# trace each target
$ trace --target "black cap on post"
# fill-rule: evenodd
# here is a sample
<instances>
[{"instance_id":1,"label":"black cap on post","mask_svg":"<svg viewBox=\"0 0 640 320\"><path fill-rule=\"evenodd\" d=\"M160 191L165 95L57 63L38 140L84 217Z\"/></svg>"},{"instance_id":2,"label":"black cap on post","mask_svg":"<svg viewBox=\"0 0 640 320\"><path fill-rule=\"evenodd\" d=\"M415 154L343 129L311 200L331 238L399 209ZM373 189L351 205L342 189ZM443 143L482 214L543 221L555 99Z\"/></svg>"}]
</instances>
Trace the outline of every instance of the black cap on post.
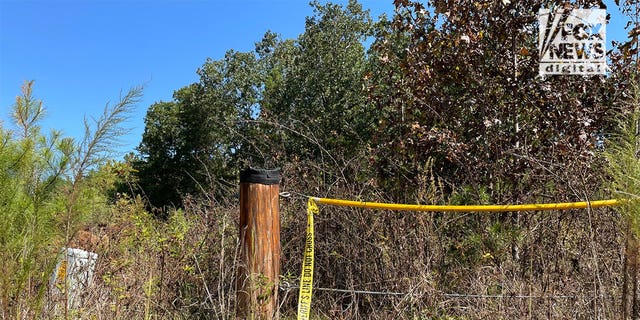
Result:
<instances>
[{"instance_id":1,"label":"black cap on post","mask_svg":"<svg viewBox=\"0 0 640 320\"><path fill-rule=\"evenodd\" d=\"M263 169L248 168L240 172L240 183L255 183L259 184L270 185L279 184L281 178L280 169L275 169L271 170Z\"/></svg>"}]
</instances>

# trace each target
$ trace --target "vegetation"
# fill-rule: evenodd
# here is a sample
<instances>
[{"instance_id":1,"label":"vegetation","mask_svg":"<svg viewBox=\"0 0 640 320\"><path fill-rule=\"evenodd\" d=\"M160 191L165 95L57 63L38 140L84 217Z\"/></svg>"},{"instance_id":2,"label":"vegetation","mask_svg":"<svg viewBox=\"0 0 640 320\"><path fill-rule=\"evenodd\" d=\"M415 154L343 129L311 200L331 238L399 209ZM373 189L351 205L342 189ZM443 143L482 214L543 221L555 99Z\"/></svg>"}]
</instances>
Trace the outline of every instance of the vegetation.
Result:
<instances>
[{"instance_id":1,"label":"vegetation","mask_svg":"<svg viewBox=\"0 0 640 320\"><path fill-rule=\"evenodd\" d=\"M0 181L3 189L1 205L3 216L0 226L1 259L3 270L12 270L16 272L4 272L0 277L0 290L2 294L0 301L3 318L34 318L43 312L48 279L56 262L56 256L61 248L67 246L79 227L88 220L99 216L101 211L108 210L106 192L109 185L96 181L97 177L93 172L106 162L110 145L121 135L120 126L141 94L141 88L133 88L115 105L106 107L103 115L93 125L85 120L85 138L77 144L72 138L63 138L59 132L53 131L49 135L42 134L39 124L45 113L42 102L33 97L33 81L23 84L22 95L17 97L12 112L16 131L0 128L2 143L0 150L0 162L2 166Z\"/></svg>"},{"instance_id":2,"label":"vegetation","mask_svg":"<svg viewBox=\"0 0 640 320\"><path fill-rule=\"evenodd\" d=\"M610 197L628 199L615 210L609 208L553 212L474 214L388 212L324 207L316 220L316 286L344 291L314 291L313 316L321 319L388 318L438 319L525 318L611 318L640 316L638 289L639 216L634 201L638 194L638 125L639 121L638 50L640 13L633 0L617 4L632 18L628 41L616 44L609 54L611 71L608 76L540 78L537 73L537 9L548 4L540 0L510 1L397 1L394 16L375 19L354 0L343 6L313 1L314 15L306 19L305 32L295 39L285 39L268 31L251 52L228 51L221 60L208 59L198 71L199 81L175 91L172 101L158 101L148 108L140 147L122 161L111 161L108 152L123 131L120 126L143 89L134 87L94 123L85 122L86 134L82 142L63 137L59 132L42 133L38 123L45 114L42 103L33 96L33 82L26 82L13 108L14 131L0 126L0 209L0 263L6 272L0 275L0 308L3 318L234 319L238 234L237 176L247 166L283 169L282 189L293 196L281 199L282 249L281 318L293 318L304 239L304 195L386 202L445 204L585 201ZM48 283L61 247L80 247L100 254L94 281L78 309L53 298ZM592 7L600 2L579 1L570 5ZM360 291L388 293L374 296Z\"/></svg>"}]
</instances>

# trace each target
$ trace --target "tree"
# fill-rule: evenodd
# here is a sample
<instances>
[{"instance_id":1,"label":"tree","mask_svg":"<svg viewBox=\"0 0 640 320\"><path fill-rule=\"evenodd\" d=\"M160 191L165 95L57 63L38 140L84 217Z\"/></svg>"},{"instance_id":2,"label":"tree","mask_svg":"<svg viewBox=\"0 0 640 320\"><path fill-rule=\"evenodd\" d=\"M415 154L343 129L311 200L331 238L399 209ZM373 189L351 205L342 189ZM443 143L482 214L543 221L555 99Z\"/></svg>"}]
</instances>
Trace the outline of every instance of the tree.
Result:
<instances>
[{"instance_id":1,"label":"tree","mask_svg":"<svg viewBox=\"0 0 640 320\"><path fill-rule=\"evenodd\" d=\"M551 76L544 79L538 76L537 27L537 10L547 2L533 1L433 1L427 7L416 1L395 1L397 9L392 21L379 23L371 59L379 66L372 72L368 85L371 100L381 109L380 128L374 139L374 160L384 192L399 202L431 201L421 194L423 181L429 181L431 171L436 175L434 180L442 183L443 202L463 204L472 203L527 203L586 200L609 196L602 186L605 175L602 149L607 149L606 136L616 131L616 113L630 107L622 103L620 95L630 87L617 61L610 76ZM552 227L544 228L546 243L527 242L517 235L529 233L542 215L506 214L489 216L477 215L461 217L453 224L447 218L435 216L431 221L438 231L434 254L441 259L435 270L437 287L456 291L464 280L449 275L465 273L487 264L480 255L483 250L500 253L491 263L504 272L515 265L523 270L532 265L544 265L542 255L551 247L560 247L562 239ZM560 226L579 221L587 226L598 225L594 220L561 215L556 222ZM592 229L568 232L571 237L579 235L590 241L592 249L598 245ZM610 210L598 218L617 220ZM522 272L529 284L537 275ZM580 6L589 8L590 3L584 1Z\"/></svg>"},{"instance_id":2,"label":"tree","mask_svg":"<svg viewBox=\"0 0 640 320\"><path fill-rule=\"evenodd\" d=\"M542 80L537 74L537 11L544 2L531 0L527 2L461 2L433 1L431 8L414 1L396 1L398 13L379 35L374 44L376 58L381 64L370 85L372 99L383 112L377 147L378 168L385 181L397 181L418 175L422 165L433 159L437 174L451 190L466 186L483 187L496 202L516 202L543 196L546 186L554 186L554 194L576 194L568 172L585 175L585 180L594 179L592 168L598 158L595 142L601 134L611 129L613 82L603 76L581 77L552 77ZM401 195L408 191L400 185L392 185Z\"/></svg>"},{"instance_id":3,"label":"tree","mask_svg":"<svg viewBox=\"0 0 640 320\"><path fill-rule=\"evenodd\" d=\"M139 173L139 183L152 204L157 207L170 206L181 206L182 195L214 191L221 181L235 178L238 173L237 156L247 142L247 120L254 119L259 111L256 105L260 88L259 74L255 56L251 53L243 53L230 50L222 60L208 60L198 71L200 81L175 91L173 102L157 102L151 106L145 118L145 131L138 150L142 158L135 165Z\"/></svg>"},{"instance_id":4,"label":"tree","mask_svg":"<svg viewBox=\"0 0 640 320\"><path fill-rule=\"evenodd\" d=\"M86 180L90 170L95 169L106 161L113 144L125 131L120 127L140 96L142 88L133 88L112 107L107 106L102 116L93 123L85 121L85 137L78 144L71 138L64 138L60 132L54 130L48 136L42 133L39 124L45 113L42 101L33 97L33 80L22 85L22 94L17 97L12 109L12 116L17 133L0 126L0 189L0 211L2 215L0 222L0 264L3 270L11 270L0 275L0 310L3 318L37 318L40 314L48 280L61 247L67 246L72 236L90 212L106 202L106 198L92 191Z\"/></svg>"},{"instance_id":5,"label":"tree","mask_svg":"<svg viewBox=\"0 0 640 320\"><path fill-rule=\"evenodd\" d=\"M158 206L168 205L172 203L179 203L180 195L177 190L181 190L182 178L178 152L183 149L184 141L180 135L179 104L175 102L159 102L153 104L149 109L145 118L145 130L141 144L138 150L145 157L141 160L137 159L132 162L138 172L139 184L150 201Z\"/></svg>"},{"instance_id":6,"label":"tree","mask_svg":"<svg viewBox=\"0 0 640 320\"><path fill-rule=\"evenodd\" d=\"M371 33L371 22L367 12L355 1L350 1L346 8L333 4L320 5L317 1L312 3L316 15L307 19L305 32L296 40L282 40L274 33L268 31L256 47L255 52L228 51L223 59L207 61L198 71L201 80L175 92L173 101L156 103L149 109L145 121L145 132L139 149L140 160L137 165L141 187L154 206L181 206L181 196L203 192L216 194L227 187L217 182L234 180L243 166L281 166L293 159L320 159L325 173L341 165L337 158L345 163L359 151L365 149L374 128L373 109L362 93L364 73L368 65L363 42Z\"/></svg>"},{"instance_id":7,"label":"tree","mask_svg":"<svg viewBox=\"0 0 640 320\"><path fill-rule=\"evenodd\" d=\"M45 277L39 275L44 271L48 276L51 266L49 242L59 231L55 230L56 216L55 206L50 203L55 199L59 185L64 182L64 175L69 168L69 160L71 156L70 141L61 139L57 132L48 137L41 134L38 124L44 114L43 103L33 97L33 80L22 85L22 96L17 96L12 115L18 134L0 127L1 146L0 151L0 185L3 191L0 197L0 204L3 214L0 224L0 259L3 270L13 270L0 278L1 305L3 317L9 317L17 310L24 310L25 314L32 314L42 307L41 298L44 292L44 287L34 294L28 286L31 281L38 283L46 283Z\"/></svg>"},{"instance_id":8,"label":"tree","mask_svg":"<svg viewBox=\"0 0 640 320\"><path fill-rule=\"evenodd\" d=\"M294 42L284 42L276 43L270 56L263 57L270 65L262 106L261 120L272 122L281 126L272 131L272 136L280 136L285 153L290 156L326 159L342 157L348 159L367 146L374 127L372 106L368 104L362 90L367 66L364 42L372 33L372 23L368 12L356 1L351 1L343 8L339 5L329 3L322 5L316 1L311 4L314 8L314 17L307 17L305 32ZM338 165L333 161L329 161L330 166Z\"/></svg>"}]
</instances>

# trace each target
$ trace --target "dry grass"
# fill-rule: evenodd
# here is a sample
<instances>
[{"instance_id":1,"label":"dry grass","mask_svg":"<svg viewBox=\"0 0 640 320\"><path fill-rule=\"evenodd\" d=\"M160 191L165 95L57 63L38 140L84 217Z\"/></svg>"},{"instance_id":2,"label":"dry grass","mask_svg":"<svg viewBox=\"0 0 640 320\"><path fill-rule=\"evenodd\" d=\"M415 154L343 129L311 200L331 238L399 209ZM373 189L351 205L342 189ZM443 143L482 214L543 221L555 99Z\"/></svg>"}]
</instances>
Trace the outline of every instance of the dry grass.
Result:
<instances>
[{"instance_id":1,"label":"dry grass","mask_svg":"<svg viewBox=\"0 0 640 320\"><path fill-rule=\"evenodd\" d=\"M425 213L377 211L323 206L316 220L315 286L319 288L345 289L352 292L315 291L312 307L313 319L561 319L615 318L620 311L624 238L619 231L624 229L620 215L611 209L526 213L488 214ZM82 309L69 311L71 319L233 319L235 312L235 277L238 243L237 219L239 212L237 197L232 195L223 201L205 197L188 199L184 210L173 211L167 221L156 220L146 211L140 199L121 198L112 208L111 217L88 228L99 240L92 249L100 255L94 284L86 295ZM295 195L281 200L282 282L297 285L304 243L306 200ZM304 179L286 179L282 191L300 190L322 196L387 201L374 193L375 189L349 190L337 184L324 190L315 189L320 178L308 177ZM280 292L280 318L295 319L298 290L284 287ZM420 198L437 203L445 200L438 192L435 183L425 187ZM386 295L354 292L357 291L407 293L402 295ZM284 177L299 174L293 169L284 167Z\"/></svg>"}]
</instances>

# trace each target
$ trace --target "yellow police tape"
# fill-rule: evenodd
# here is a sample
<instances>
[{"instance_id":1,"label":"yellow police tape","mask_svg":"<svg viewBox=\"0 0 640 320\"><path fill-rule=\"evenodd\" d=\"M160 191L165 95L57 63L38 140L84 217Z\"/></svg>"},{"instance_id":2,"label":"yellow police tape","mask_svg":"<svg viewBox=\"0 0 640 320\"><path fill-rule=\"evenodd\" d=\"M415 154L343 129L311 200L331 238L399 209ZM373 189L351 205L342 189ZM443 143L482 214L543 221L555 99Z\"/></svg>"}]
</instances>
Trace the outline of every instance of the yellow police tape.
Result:
<instances>
[{"instance_id":1,"label":"yellow police tape","mask_svg":"<svg viewBox=\"0 0 640 320\"><path fill-rule=\"evenodd\" d=\"M594 208L618 205L620 202L614 199L608 200L539 204L497 205L417 205L386 203L367 202L313 197L309 197L307 205L307 230L301 280L299 290L298 313L298 319L303 319L308 320L310 315L313 284L314 252L314 228L313 215L319 213L316 202L322 204L329 205L354 207L374 209L391 210L433 212L498 212L521 211L567 210L572 209Z\"/></svg>"},{"instance_id":2,"label":"yellow police tape","mask_svg":"<svg viewBox=\"0 0 640 320\"><path fill-rule=\"evenodd\" d=\"M307 228L305 246L302 268L302 272L299 289L298 312L298 319L303 319L308 320L310 316L313 282L314 254L314 219L313 215L319 213L319 209L313 199L309 197L307 207Z\"/></svg>"},{"instance_id":3,"label":"yellow police tape","mask_svg":"<svg viewBox=\"0 0 640 320\"><path fill-rule=\"evenodd\" d=\"M499 205L417 205L384 203L368 202L311 197L318 203L328 205L354 207L375 209L392 210L415 211L442 212L498 212L521 211L565 210L572 209L594 208L617 205L619 201L614 199L608 200L604 200L577 202L538 204Z\"/></svg>"}]
</instances>

